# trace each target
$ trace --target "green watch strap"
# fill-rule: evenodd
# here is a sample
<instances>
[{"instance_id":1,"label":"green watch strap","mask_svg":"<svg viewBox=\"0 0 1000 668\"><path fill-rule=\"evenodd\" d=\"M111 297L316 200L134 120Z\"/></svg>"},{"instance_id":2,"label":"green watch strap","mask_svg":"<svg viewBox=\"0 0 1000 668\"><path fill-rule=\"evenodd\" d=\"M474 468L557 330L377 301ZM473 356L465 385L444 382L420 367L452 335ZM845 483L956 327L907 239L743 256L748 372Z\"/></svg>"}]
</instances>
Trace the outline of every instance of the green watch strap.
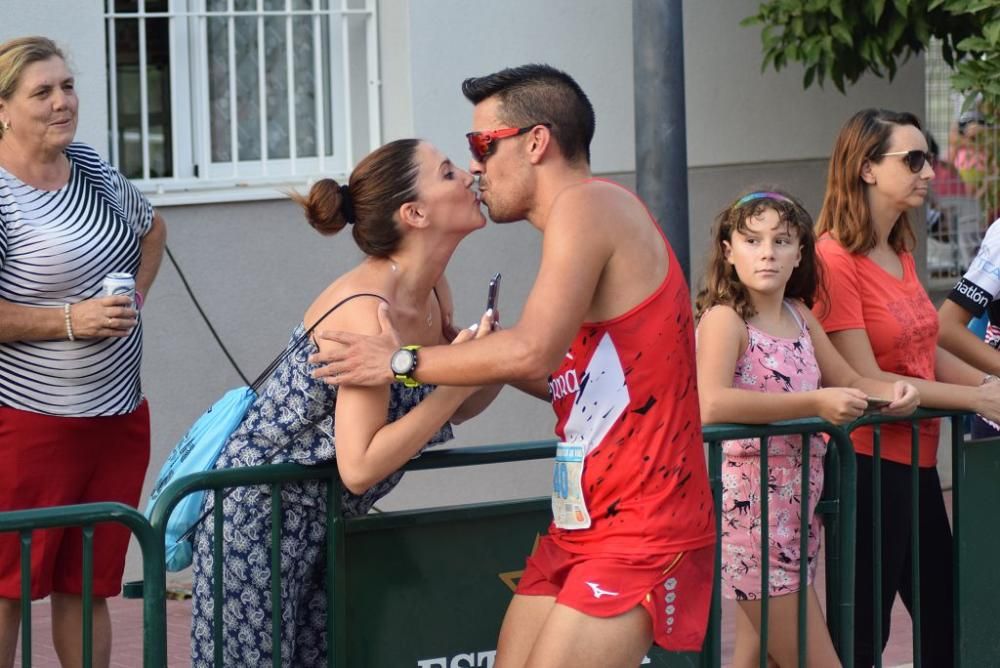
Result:
<instances>
[{"instance_id":1,"label":"green watch strap","mask_svg":"<svg viewBox=\"0 0 1000 668\"><path fill-rule=\"evenodd\" d=\"M413 364L408 374L395 374L396 380L408 388L414 388L423 385L412 376L412 375L416 369L418 360L416 352L422 346L418 345L408 345L401 348L413 352Z\"/></svg>"}]
</instances>

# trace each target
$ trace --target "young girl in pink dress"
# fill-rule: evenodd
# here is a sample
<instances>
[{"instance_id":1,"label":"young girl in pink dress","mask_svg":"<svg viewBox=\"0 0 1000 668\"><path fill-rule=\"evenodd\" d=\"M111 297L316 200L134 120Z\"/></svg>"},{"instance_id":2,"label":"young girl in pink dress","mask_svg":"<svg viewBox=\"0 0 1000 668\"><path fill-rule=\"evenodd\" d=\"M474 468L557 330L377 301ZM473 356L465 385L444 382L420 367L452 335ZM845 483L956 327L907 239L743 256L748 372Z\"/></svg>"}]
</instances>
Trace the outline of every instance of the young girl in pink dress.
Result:
<instances>
[{"instance_id":1,"label":"young girl in pink dress","mask_svg":"<svg viewBox=\"0 0 1000 668\"><path fill-rule=\"evenodd\" d=\"M916 389L907 382L890 383L860 377L840 356L810 310L819 281L812 220L799 202L781 191L754 191L743 196L717 216L711 256L697 301L697 363L701 416L704 423L764 423L815 416L839 425L860 417L867 408L867 397L880 397L891 401L882 411L896 415L910 414L920 402ZM809 462L803 462L802 436L770 437L768 444L769 629L767 654L780 666L797 666L797 613L801 512L810 516L808 544L807 666L840 666L811 583L816 569L821 521L814 511L822 493L825 441L815 434L810 440ZM761 620L761 467L759 438L723 443L722 560L722 594L739 602L733 666L757 666ZM802 509L802 466L809 466L808 508Z\"/></svg>"}]
</instances>

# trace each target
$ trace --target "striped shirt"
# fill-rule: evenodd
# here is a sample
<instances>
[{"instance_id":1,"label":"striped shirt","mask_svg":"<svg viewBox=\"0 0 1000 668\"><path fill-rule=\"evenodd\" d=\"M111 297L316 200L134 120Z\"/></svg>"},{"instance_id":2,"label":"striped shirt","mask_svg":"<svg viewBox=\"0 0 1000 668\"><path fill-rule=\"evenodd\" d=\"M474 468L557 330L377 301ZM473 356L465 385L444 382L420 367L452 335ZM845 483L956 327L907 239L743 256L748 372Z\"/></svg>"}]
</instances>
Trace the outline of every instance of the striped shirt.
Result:
<instances>
[{"instance_id":1,"label":"striped shirt","mask_svg":"<svg viewBox=\"0 0 1000 668\"><path fill-rule=\"evenodd\" d=\"M71 166L68 184L55 191L40 190L26 184L0 166L0 299L23 306L58 308L102 295L102 278L115 271L135 275L140 263L140 240L152 226L152 206L131 183L87 145L74 142L65 151ZM142 319L126 338L100 338L81 340L20 341L0 343L0 405L40 413L65 416L96 416L128 414L141 403L140 368L142 345Z\"/></svg>"}]
</instances>

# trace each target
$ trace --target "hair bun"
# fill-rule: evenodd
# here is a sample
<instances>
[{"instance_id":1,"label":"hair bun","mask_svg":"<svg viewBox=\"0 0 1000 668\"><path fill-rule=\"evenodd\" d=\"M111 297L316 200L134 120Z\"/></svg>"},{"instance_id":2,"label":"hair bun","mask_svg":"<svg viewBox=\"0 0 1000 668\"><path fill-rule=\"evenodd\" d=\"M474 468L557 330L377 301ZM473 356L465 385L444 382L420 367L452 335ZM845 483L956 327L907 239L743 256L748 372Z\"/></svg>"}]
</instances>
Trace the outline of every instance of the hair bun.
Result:
<instances>
[{"instance_id":1,"label":"hair bun","mask_svg":"<svg viewBox=\"0 0 1000 668\"><path fill-rule=\"evenodd\" d=\"M291 198L303 208L307 222L321 234L330 235L337 233L346 225L342 187L334 180L327 177L316 182L311 188L307 196L303 196L297 193L292 193Z\"/></svg>"}]
</instances>

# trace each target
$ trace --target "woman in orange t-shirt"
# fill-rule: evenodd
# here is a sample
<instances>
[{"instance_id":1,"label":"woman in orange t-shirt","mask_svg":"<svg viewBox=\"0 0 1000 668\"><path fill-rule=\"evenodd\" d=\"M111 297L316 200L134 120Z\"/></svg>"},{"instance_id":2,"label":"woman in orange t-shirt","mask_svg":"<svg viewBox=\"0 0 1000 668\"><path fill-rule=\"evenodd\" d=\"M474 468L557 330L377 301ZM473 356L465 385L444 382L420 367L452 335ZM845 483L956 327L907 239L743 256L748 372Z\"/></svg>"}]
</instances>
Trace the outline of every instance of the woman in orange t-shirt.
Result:
<instances>
[{"instance_id":1,"label":"woman in orange t-shirt","mask_svg":"<svg viewBox=\"0 0 1000 668\"><path fill-rule=\"evenodd\" d=\"M934 174L918 119L913 114L869 109L856 113L839 132L830 161L825 198L817 225L818 253L824 264L828 298L813 308L837 349L860 375L889 381L908 380L919 389L922 406L973 411L1000 418L1000 383L938 347L938 316L917 276L911 249L914 241L906 211L924 204ZM883 425L881 432L881 639L873 638L874 618L873 535L873 448L871 427L853 432L858 467L855 616L855 666L871 666L888 641L892 603L897 592L911 612L911 445L909 424ZM953 649L951 533L935 465L939 430L937 421L925 421L920 428L919 457L921 651L925 665L952 665Z\"/></svg>"}]
</instances>

